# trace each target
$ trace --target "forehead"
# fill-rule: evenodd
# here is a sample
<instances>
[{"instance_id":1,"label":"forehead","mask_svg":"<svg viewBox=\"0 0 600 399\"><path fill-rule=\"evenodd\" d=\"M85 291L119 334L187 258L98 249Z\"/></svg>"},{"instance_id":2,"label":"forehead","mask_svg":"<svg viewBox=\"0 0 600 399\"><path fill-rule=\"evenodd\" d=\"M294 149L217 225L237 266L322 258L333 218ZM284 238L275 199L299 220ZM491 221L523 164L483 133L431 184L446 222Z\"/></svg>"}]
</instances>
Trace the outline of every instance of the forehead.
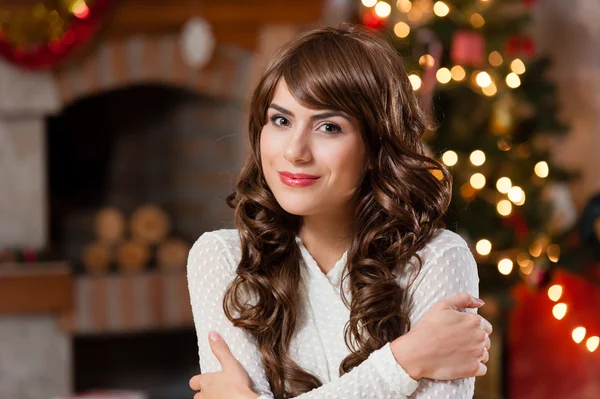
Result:
<instances>
[{"instance_id":1,"label":"forehead","mask_svg":"<svg viewBox=\"0 0 600 399\"><path fill-rule=\"evenodd\" d=\"M312 114L326 110L333 110L333 108L324 106L324 107L313 106L308 104L301 104L296 97L292 94L283 78L281 78L277 84L270 104L276 105L290 111L295 114L300 113Z\"/></svg>"}]
</instances>

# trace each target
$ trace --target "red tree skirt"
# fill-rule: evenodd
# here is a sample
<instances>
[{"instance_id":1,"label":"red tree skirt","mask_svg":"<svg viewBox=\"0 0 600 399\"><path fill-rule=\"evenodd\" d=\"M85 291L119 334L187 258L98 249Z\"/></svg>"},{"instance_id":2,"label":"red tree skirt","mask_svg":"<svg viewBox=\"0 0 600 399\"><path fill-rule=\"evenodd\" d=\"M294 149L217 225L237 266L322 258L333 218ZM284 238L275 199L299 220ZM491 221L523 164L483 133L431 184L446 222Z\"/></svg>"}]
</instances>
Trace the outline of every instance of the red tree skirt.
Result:
<instances>
[{"instance_id":1,"label":"red tree skirt","mask_svg":"<svg viewBox=\"0 0 600 399\"><path fill-rule=\"evenodd\" d=\"M24 48L16 47L7 41L0 31L0 57L1 57L18 66L26 69L37 70L49 68L54 66L64 59L74 51L80 48L89 42L99 30L111 4L115 1L113 0L97 0L92 7L84 14L77 17L73 16L69 28L61 39L55 42L40 44L30 48Z\"/></svg>"},{"instance_id":2,"label":"red tree skirt","mask_svg":"<svg viewBox=\"0 0 600 399\"><path fill-rule=\"evenodd\" d=\"M600 348L591 354L584 344L589 336L600 336L600 290L583 279L560 269L555 273L549 286L559 284L563 286L563 294L559 301L567 304L568 308L566 315L562 320L555 319L552 313L552 308L556 303L550 300L545 289L535 293L528 292L521 286L516 291L518 305L510 314L508 345L509 357L508 363L509 393L510 399L546 399L551 398L572 399L600 399ZM575 343L572 337L572 330L583 325L587 330L585 339L579 344Z\"/></svg>"}]
</instances>

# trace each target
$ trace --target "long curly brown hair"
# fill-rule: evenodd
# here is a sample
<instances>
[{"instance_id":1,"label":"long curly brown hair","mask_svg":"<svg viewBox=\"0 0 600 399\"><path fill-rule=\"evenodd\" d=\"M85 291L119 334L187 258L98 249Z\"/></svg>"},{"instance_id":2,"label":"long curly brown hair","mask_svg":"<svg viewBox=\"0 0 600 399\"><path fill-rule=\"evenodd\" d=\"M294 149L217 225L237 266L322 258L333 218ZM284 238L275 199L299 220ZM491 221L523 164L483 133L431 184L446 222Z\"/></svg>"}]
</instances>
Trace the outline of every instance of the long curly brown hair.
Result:
<instances>
[{"instance_id":1,"label":"long curly brown hair","mask_svg":"<svg viewBox=\"0 0 600 399\"><path fill-rule=\"evenodd\" d=\"M434 235L449 204L451 193L451 177L442 165L424 154L423 133L433 127L426 114L420 109L400 56L380 35L351 25L338 28L320 28L306 32L281 48L255 89L250 106L249 135L252 150L240 174L235 190L226 200L235 211L235 223L240 235L242 254L236 277L226 292L222 308L234 325L250 333L256 340L272 391L276 398L293 397L322 385L317 377L304 370L290 357L289 346L295 331L299 286L301 282L300 265L301 254L295 239L300 227L301 217L287 213L278 203L266 182L261 165L260 133L267 120L267 111L278 83L282 78L297 101L308 108L340 110L356 118L367 150L368 170L358 190L357 204L353 221L354 234L349 245L344 277L349 279L350 301L343 292L343 300L350 310L350 317L345 327L345 341L350 353L339 366L340 375L348 372L366 359L374 351L407 332L410 327L408 286L399 286L394 277L406 271L409 260L415 259L419 269L422 262L417 253ZM254 300L247 300L250 292Z\"/></svg>"}]
</instances>

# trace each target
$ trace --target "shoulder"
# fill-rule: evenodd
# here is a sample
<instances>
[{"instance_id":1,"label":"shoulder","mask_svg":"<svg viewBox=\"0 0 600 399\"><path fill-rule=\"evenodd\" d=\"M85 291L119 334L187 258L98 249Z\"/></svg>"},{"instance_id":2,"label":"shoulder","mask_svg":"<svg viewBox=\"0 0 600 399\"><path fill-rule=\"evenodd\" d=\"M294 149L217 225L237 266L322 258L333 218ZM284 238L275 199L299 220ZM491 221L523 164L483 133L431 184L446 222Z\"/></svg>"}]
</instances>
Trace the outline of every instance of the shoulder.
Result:
<instances>
[{"instance_id":1,"label":"shoulder","mask_svg":"<svg viewBox=\"0 0 600 399\"><path fill-rule=\"evenodd\" d=\"M196 241L189 252L188 261L188 266L208 264L220 266L228 271L235 271L241 257L241 251L239 235L237 229L220 229L222 230L209 231L202 234Z\"/></svg>"},{"instance_id":2,"label":"shoulder","mask_svg":"<svg viewBox=\"0 0 600 399\"><path fill-rule=\"evenodd\" d=\"M447 229L438 229L432 239L426 244L424 248L419 251L419 254L422 258L424 262L435 259L441 256L446 252L454 250L455 252L470 251L468 244L461 236Z\"/></svg>"},{"instance_id":3,"label":"shoulder","mask_svg":"<svg viewBox=\"0 0 600 399\"><path fill-rule=\"evenodd\" d=\"M421 265L416 261L410 262L408 268L404 276L407 282L415 279L423 279L427 276L444 274L467 273L468 275L477 274L477 265L470 249L466 241L459 235L451 231L444 229L439 229L428 243L418 253L421 260Z\"/></svg>"}]
</instances>

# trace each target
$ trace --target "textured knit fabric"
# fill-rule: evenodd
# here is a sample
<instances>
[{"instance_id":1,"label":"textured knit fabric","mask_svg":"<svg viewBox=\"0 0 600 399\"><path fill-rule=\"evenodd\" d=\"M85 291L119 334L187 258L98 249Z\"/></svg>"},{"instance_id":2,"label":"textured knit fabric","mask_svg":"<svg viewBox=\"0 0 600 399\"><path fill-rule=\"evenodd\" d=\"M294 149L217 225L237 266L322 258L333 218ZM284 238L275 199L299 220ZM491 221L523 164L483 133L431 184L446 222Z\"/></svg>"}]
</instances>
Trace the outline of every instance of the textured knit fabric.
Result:
<instances>
[{"instance_id":1,"label":"textured knit fabric","mask_svg":"<svg viewBox=\"0 0 600 399\"><path fill-rule=\"evenodd\" d=\"M302 279L296 333L291 343L291 356L301 367L319 377L324 385L297 397L306 399L403 398L473 398L474 378L445 381L423 379L419 381L412 380L396 361L388 344L372 353L368 359L340 378L338 370L341 361L350 353L344 342L344 327L349 318L349 310L342 301L340 287L347 258L346 252L327 274L323 273L298 237L297 240L302 256L301 265ZM236 358L243 366L254 383L254 390L264 399L273 397L262 365L261 356L253 338L242 330L233 326L223 313L222 305L224 292L232 280L241 257L240 241L237 230L219 230L203 234L192 247L188 260L188 283L199 349L200 368L202 372L221 371L221 366L210 350L208 334L212 329L221 334ZM413 294L413 306L409 315L413 326L434 303L464 291L478 298L478 276L476 263L464 240L448 230L439 230L429 244L419 252L423 265L410 289ZM409 267L401 276L396 275L398 283L405 285L411 279Z\"/></svg>"}]
</instances>

